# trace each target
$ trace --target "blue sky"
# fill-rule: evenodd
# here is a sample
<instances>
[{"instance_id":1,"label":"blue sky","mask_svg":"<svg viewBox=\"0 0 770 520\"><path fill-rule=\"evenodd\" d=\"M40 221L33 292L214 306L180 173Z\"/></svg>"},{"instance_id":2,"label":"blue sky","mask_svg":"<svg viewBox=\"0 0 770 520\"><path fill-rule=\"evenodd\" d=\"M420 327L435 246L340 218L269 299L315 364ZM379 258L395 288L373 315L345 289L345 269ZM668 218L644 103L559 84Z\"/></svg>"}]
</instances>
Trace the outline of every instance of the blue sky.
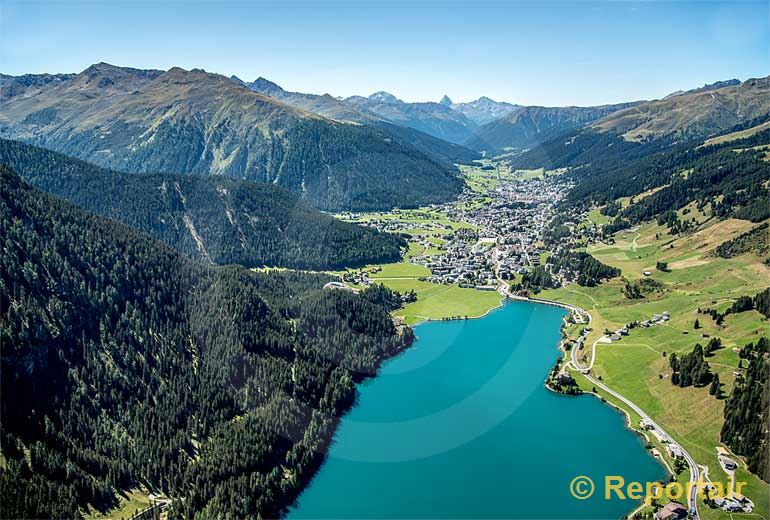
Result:
<instances>
[{"instance_id":1,"label":"blue sky","mask_svg":"<svg viewBox=\"0 0 770 520\"><path fill-rule=\"evenodd\" d=\"M27 1L0 0L0 73L77 72L98 61L142 68L197 67L251 81L261 75L290 90L348 96L386 90L408 101L437 100L445 93L458 102L485 96L522 104L551 105L587 105L661 97L674 90L692 88L718 80L770 75L770 3L766 0L751 2L676 1L672 2L598 2L432 1L238 2L138 0L132 1Z\"/></svg>"}]
</instances>

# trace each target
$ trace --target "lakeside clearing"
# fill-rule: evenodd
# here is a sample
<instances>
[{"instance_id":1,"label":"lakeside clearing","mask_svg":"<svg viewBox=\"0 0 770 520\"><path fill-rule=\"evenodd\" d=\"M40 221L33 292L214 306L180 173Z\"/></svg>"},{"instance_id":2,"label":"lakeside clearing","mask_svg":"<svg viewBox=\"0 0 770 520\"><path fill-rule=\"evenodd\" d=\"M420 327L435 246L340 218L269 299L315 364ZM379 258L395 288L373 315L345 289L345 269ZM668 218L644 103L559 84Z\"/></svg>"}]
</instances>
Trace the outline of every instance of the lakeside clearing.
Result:
<instances>
[{"instance_id":1,"label":"lakeside clearing","mask_svg":"<svg viewBox=\"0 0 770 520\"><path fill-rule=\"evenodd\" d=\"M405 227L401 232L410 236L408 249L401 262L367 266L362 269L351 269L347 272L365 271L372 282L381 284L403 293L414 291L418 299L395 312L394 316L403 318L406 324L412 325L427 320L439 320L457 318L477 318L502 304L503 297L496 292L464 288L454 285L437 284L424 280L432 274L427 267L410 262L411 258L421 255L442 254L441 246L445 243L443 236L457 229L476 229L472 224L450 219L443 213L432 208L420 208L409 210L395 210L388 212L376 212L339 215L348 221L364 224L375 221L392 222L394 226Z\"/></svg>"}]
</instances>

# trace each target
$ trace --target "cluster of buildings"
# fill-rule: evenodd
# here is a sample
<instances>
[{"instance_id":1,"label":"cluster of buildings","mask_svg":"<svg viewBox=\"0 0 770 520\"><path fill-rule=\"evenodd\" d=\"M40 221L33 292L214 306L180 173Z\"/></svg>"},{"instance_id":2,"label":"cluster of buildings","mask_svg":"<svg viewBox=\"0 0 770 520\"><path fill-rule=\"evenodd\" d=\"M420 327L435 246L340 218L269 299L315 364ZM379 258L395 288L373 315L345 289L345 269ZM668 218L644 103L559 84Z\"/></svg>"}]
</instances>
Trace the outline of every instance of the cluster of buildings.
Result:
<instances>
[{"instance_id":1,"label":"cluster of buildings","mask_svg":"<svg viewBox=\"0 0 770 520\"><path fill-rule=\"evenodd\" d=\"M567 193L572 184L561 178L552 176L541 179L517 180L505 180L482 195L467 188L456 201L440 205L433 205L421 212L410 212L408 219L400 219L387 215L368 214L366 220L359 223L387 232L410 233L412 241L422 245L429 254L412 257L410 261L427 267L431 274L427 279L433 283L454 284L486 290L495 290L502 286L502 281L509 280L544 262L545 251L569 250L574 244L575 233L566 233L554 242L547 234L547 226L555 214L555 206ZM573 281L572 273L556 272L554 266L545 262L545 266L557 284L562 285ZM576 227L586 215L574 209L575 215L561 215ZM581 227L579 239L584 240L598 233L598 229L589 227ZM469 223L473 228L456 229L440 217L445 215L449 221ZM341 216L350 220L360 219L361 214L350 213ZM355 283L366 284L365 279ZM443 243L438 244L436 238L440 238Z\"/></svg>"},{"instance_id":2,"label":"cluster of buildings","mask_svg":"<svg viewBox=\"0 0 770 520\"><path fill-rule=\"evenodd\" d=\"M666 446L666 450L671 458L684 458L684 453L681 447L670 439L667 435L657 428L655 424L646 419L642 419L639 424L642 429L648 431L655 437L658 442Z\"/></svg>"},{"instance_id":3,"label":"cluster of buildings","mask_svg":"<svg viewBox=\"0 0 770 520\"><path fill-rule=\"evenodd\" d=\"M630 329L637 327L647 328L667 322L670 318L670 314L667 310L660 314L654 314L649 320L637 321L627 324L611 333L606 336L613 342L623 339L621 338L629 334Z\"/></svg>"},{"instance_id":4,"label":"cluster of buildings","mask_svg":"<svg viewBox=\"0 0 770 520\"><path fill-rule=\"evenodd\" d=\"M359 286L368 286L372 284L373 280L369 278L369 274L376 274L382 271L382 266L371 266L366 268L355 271L349 271L342 274L342 281L351 284Z\"/></svg>"},{"instance_id":5,"label":"cluster of buildings","mask_svg":"<svg viewBox=\"0 0 770 520\"><path fill-rule=\"evenodd\" d=\"M716 496L713 500L716 507L728 512L749 513L753 511L754 503L736 490L728 488L723 490L715 489L720 492L723 496ZM656 438L658 442L666 446L666 451L671 458L683 458L684 454L682 448L662 432L653 423L643 418L640 422L640 428L648 431ZM655 514L656 519L665 520L675 518L686 518L686 510L683 505L672 502ZM722 447L717 447L718 459L723 469L731 478L738 466L736 462L728 457L729 452ZM707 493L711 491L713 484L706 483L705 489ZM654 447L652 451L654 455L659 457L660 453Z\"/></svg>"},{"instance_id":6,"label":"cluster of buildings","mask_svg":"<svg viewBox=\"0 0 770 520\"><path fill-rule=\"evenodd\" d=\"M721 509L728 512L743 513L751 513L754 508L753 502L736 490L729 490L727 496L714 498L714 504ZM728 450L721 446L716 447L717 454L717 458L724 472L733 479L738 465Z\"/></svg>"},{"instance_id":7,"label":"cluster of buildings","mask_svg":"<svg viewBox=\"0 0 770 520\"><path fill-rule=\"evenodd\" d=\"M484 195L489 201L484 204L476 205L468 203L480 195L467 191L455 202L434 207L451 220L465 222L474 226L476 231L460 229L441 236L446 242L440 254L414 257L413 261L426 266L431 272L430 281L437 283L457 283L463 286L495 291L501 280L511 280L529 268L540 265L545 248L543 241L544 229L554 214L554 205L567 193L568 185L548 179L534 179L526 181L504 182Z\"/></svg>"},{"instance_id":8,"label":"cluster of buildings","mask_svg":"<svg viewBox=\"0 0 770 520\"><path fill-rule=\"evenodd\" d=\"M434 283L451 284L456 283L463 287L475 287L481 289L497 290L497 280L493 260L490 253L495 243L479 239L476 232L468 229L460 229L444 237L446 243L442 248L441 254L416 256L411 261L423 265L429 269L431 273L429 280Z\"/></svg>"}]
</instances>

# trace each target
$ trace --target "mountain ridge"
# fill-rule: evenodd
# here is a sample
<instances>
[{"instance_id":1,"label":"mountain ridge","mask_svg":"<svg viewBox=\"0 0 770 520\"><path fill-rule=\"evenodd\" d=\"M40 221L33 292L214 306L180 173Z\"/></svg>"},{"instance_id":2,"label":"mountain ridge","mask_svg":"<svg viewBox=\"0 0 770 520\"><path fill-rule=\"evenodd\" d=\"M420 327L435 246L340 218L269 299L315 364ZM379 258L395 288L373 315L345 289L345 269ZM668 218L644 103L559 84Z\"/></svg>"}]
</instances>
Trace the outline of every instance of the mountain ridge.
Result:
<instances>
[{"instance_id":1,"label":"mountain ridge","mask_svg":"<svg viewBox=\"0 0 770 520\"><path fill-rule=\"evenodd\" d=\"M591 107L551 107L531 106L517 107L504 116L478 128L464 144L472 149L501 151L509 148L518 149L528 148L574 129L580 128L618 110L632 106L639 102L631 102L612 105L606 105Z\"/></svg>"},{"instance_id":2,"label":"mountain ridge","mask_svg":"<svg viewBox=\"0 0 770 520\"><path fill-rule=\"evenodd\" d=\"M770 111L770 76L758 78L750 78L743 82L732 80L718 82L673 96L668 96L659 100L648 101L610 115L594 123L593 127L601 131L610 132L622 135L624 139L632 141L655 139L671 135L681 139L697 138L720 133L744 121L758 117Z\"/></svg>"},{"instance_id":3,"label":"mountain ridge","mask_svg":"<svg viewBox=\"0 0 770 520\"><path fill-rule=\"evenodd\" d=\"M496 101L486 96L482 96L474 101L459 103L451 103L453 109L463 114L478 125L483 125L504 116L513 111L521 106L505 102Z\"/></svg>"},{"instance_id":4,"label":"mountain ridge","mask_svg":"<svg viewBox=\"0 0 770 520\"><path fill-rule=\"evenodd\" d=\"M360 111L401 126L406 126L420 131L454 144L462 144L477 125L463 114L444 104L433 102L421 102L407 103L386 92L381 91L373 94L368 97L358 96L350 96L343 100Z\"/></svg>"},{"instance_id":5,"label":"mountain ridge","mask_svg":"<svg viewBox=\"0 0 770 520\"><path fill-rule=\"evenodd\" d=\"M274 97L283 103L310 111L334 120L363 124L380 128L391 134L406 140L410 145L449 167L457 163L465 164L481 157L478 153L454 143L449 142L429 134L408 126L397 125L377 115L361 110L342 99L336 98L328 94L319 95L287 91L272 81L259 78L253 82L247 84L248 88L265 93Z\"/></svg>"},{"instance_id":6,"label":"mountain ridge","mask_svg":"<svg viewBox=\"0 0 770 520\"><path fill-rule=\"evenodd\" d=\"M227 77L195 69L187 71L176 66L164 72L146 72L98 64L54 86L26 86L23 93L5 91L0 98L0 136L39 145L119 171L183 173L201 175L222 175L282 185L321 209L386 209L396 206L408 207L445 201L459 193L462 183L451 165L440 162L380 127L341 123L253 91Z\"/></svg>"}]
</instances>

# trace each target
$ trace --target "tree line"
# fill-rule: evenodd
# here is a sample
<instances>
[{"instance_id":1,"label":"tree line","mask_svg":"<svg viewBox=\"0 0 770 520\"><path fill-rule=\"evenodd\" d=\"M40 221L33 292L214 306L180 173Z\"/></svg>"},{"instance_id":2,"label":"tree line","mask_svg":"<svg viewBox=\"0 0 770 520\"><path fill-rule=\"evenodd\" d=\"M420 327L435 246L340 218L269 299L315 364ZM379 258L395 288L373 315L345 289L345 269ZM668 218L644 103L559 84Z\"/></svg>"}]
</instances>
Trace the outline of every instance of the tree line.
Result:
<instances>
[{"instance_id":1,"label":"tree line","mask_svg":"<svg viewBox=\"0 0 770 520\"><path fill-rule=\"evenodd\" d=\"M763 336L756 344L750 343L741 349L741 359L748 360L748 366L744 375L737 376L731 395L725 404L724 415L724 423L721 430L721 440L739 455L746 457L749 470L757 475L765 481L770 483L770 382L770 364L768 360L770 353L770 341Z\"/></svg>"},{"instance_id":2,"label":"tree line","mask_svg":"<svg viewBox=\"0 0 770 520\"><path fill-rule=\"evenodd\" d=\"M380 362L412 340L410 329L398 330L388 314L400 297L381 286L360 292L321 290L330 276L290 271L257 273L235 266L215 267L191 261L173 249L121 224L88 212L27 185L13 171L0 166L0 340L2 344L1 382L4 398L0 439L5 465L0 471L0 490L4 517L79 518L87 506L104 512L118 505L117 493L140 485L173 498L170 518L276 517L297 495L321 463L338 419L355 401L356 382L375 373Z\"/></svg>"}]
</instances>

